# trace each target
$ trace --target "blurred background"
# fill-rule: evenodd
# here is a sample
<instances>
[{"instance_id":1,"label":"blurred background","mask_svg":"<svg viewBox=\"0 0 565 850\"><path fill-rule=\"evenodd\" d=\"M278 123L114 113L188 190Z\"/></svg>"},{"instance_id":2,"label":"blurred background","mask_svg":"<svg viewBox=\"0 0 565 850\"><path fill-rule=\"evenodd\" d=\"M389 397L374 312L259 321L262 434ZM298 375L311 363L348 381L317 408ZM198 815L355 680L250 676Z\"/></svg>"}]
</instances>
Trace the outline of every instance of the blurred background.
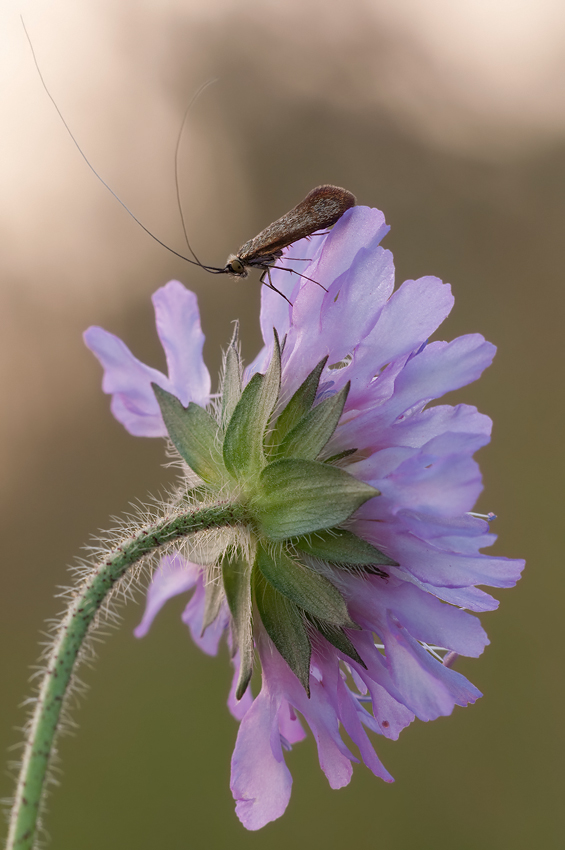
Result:
<instances>
[{"instance_id":1,"label":"blurred background","mask_svg":"<svg viewBox=\"0 0 565 850\"><path fill-rule=\"evenodd\" d=\"M81 332L96 323L121 336L140 359L162 369L165 361L155 334L149 294L174 277L198 293L206 339L205 357L214 376L234 318L241 319L245 357L251 359L258 347L259 282L214 278L166 253L138 227L87 169L42 88L18 17L23 14L48 87L92 164L149 229L182 253L183 240L175 197L174 149L185 106L203 81L219 78L193 106L183 138L180 185L190 237L200 258L215 265L322 181L353 190L360 203L382 208L393 230L384 242L394 253L399 281L432 273L453 284L457 304L439 337L479 331L500 347L494 364L482 380L448 399L475 404L496 421L492 445L479 453L486 484L478 509L496 512L497 553L530 560L518 589L501 593L501 611L482 617L493 644L480 661L461 661L458 666L486 695L477 705L427 725L416 721L396 743L378 741L378 753L397 780L390 788L359 766L348 789L333 793L320 772L312 738L288 755L295 785L287 815L258 833L246 833L235 817L228 786L229 763L237 728L224 706L230 675L227 653L211 660L194 648L179 617L185 600L171 602L143 642L131 636L142 608L128 605L122 627L100 646L96 668L81 671L92 692L74 713L78 733L61 741L62 784L51 796L47 826L56 849L255 848L378 846L388 850L562 847L562 614L563 384L565 156L565 7L561 0L225 0L19 0L4 0L0 12L0 287L2 592L0 602L1 754L16 743L43 622L61 609L53 591L68 581L66 569L92 532L171 480L161 441L132 438L111 418L98 364L82 345ZM9 796L13 782L2 773L0 795Z\"/></svg>"}]
</instances>

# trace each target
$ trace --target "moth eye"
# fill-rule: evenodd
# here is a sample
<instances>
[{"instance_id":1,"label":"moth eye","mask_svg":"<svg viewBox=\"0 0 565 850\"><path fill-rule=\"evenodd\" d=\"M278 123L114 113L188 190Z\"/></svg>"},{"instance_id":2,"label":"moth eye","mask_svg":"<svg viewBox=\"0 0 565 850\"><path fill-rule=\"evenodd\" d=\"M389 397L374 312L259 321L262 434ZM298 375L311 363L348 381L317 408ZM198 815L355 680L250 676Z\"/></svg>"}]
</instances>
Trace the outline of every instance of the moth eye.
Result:
<instances>
[{"instance_id":1,"label":"moth eye","mask_svg":"<svg viewBox=\"0 0 565 850\"><path fill-rule=\"evenodd\" d=\"M245 268L243 263L237 258L234 258L229 264L229 268L232 274L240 274L244 273Z\"/></svg>"}]
</instances>

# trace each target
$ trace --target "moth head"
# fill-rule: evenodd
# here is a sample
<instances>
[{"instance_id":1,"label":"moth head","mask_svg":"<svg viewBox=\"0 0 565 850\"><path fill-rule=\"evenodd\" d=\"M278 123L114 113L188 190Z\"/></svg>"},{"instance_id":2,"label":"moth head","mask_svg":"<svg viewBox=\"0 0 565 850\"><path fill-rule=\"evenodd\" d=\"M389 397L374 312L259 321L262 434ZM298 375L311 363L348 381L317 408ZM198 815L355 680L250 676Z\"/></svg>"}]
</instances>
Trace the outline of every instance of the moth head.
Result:
<instances>
[{"instance_id":1,"label":"moth head","mask_svg":"<svg viewBox=\"0 0 565 850\"><path fill-rule=\"evenodd\" d=\"M229 255L225 269L225 272L233 276L241 278L247 277L248 273L248 270L246 266L237 255Z\"/></svg>"}]
</instances>

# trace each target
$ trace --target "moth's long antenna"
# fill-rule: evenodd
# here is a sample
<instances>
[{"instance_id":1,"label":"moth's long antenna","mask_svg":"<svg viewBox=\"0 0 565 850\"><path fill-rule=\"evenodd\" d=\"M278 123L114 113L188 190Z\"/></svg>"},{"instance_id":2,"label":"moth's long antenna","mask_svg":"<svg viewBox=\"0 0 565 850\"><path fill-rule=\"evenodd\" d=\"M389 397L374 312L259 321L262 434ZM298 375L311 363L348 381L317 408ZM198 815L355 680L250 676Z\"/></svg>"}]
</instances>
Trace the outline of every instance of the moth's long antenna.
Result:
<instances>
[{"instance_id":1,"label":"moth's long antenna","mask_svg":"<svg viewBox=\"0 0 565 850\"><path fill-rule=\"evenodd\" d=\"M20 16L23 28L31 50L32 55L40 80L48 96L56 110L66 130L81 156L91 171L131 217L152 239L171 253L183 260L195 265L197 265L213 273L222 273L223 269L211 266L206 266L200 262L196 262L174 250L161 240L146 227L133 213L95 169L84 153L47 86L42 73L28 32L22 15Z\"/></svg>"},{"instance_id":2,"label":"moth's long antenna","mask_svg":"<svg viewBox=\"0 0 565 850\"><path fill-rule=\"evenodd\" d=\"M188 237L182 204L179 185L179 159L180 145L187 117L193 105L200 95L211 85L218 81L217 78L211 78L203 83L194 94L190 100L184 114L179 131L175 149L174 168L177 203L186 244L194 260L200 265L202 264L193 250Z\"/></svg>"}]
</instances>

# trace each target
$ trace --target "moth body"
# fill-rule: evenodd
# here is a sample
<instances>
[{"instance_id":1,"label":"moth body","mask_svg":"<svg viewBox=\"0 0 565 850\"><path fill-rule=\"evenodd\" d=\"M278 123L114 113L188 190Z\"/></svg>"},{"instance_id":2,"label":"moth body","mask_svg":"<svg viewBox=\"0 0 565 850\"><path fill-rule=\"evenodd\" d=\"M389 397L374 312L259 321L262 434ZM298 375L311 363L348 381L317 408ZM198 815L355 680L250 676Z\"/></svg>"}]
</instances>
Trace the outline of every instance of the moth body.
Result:
<instances>
[{"instance_id":1,"label":"moth body","mask_svg":"<svg viewBox=\"0 0 565 850\"><path fill-rule=\"evenodd\" d=\"M246 278L250 268L258 268L267 272L282 255L283 249L297 241L335 224L347 210L356 204L355 196L347 190L331 185L322 185L313 189L298 205L267 227L256 236L242 245L236 254L230 255L223 271L237 278Z\"/></svg>"}]
</instances>

